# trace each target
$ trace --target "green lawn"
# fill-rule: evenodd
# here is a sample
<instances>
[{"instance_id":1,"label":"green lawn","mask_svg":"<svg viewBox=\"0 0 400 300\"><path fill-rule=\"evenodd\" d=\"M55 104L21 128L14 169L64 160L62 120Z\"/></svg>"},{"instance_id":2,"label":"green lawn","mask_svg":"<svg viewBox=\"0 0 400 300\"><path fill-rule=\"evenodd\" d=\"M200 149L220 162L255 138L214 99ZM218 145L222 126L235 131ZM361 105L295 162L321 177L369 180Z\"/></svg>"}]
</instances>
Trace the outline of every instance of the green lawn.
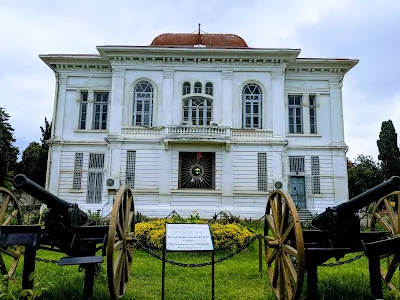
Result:
<instances>
[{"instance_id":1,"label":"green lawn","mask_svg":"<svg viewBox=\"0 0 400 300\"><path fill-rule=\"evenodd\" d=\"M242 253L215 265L215 299L276 299L269 285L269 281L264 264L262 274L258 270L258 253L256 240L251 246L249 251ZM370 295L367 259L364 257L358 261L338 267L319 267L319 290L321 299L371 299ZM193 268L187 268L166 264L165 299L211 299L211 267ZM49 289L41 299L80 299L83 292L83 284L84 272L78 272L78 266L68 266L60 267L56 265L36 262L36 286L43 286ZM144 300L161 298L161 261L140 250L135 250L131 279L125 299L137 299ZM167 258L176 261L190 263L202 263L210 260L210 254L188 253L167 253ZM107 264L102 263L102 272L95 280L95 294L94 299L109 299L105 269ZM57 259L64 255L40 250L37 255L42 258ZM21 277L22 263L21 261L14 278L20 285ZM16 289L18 283L11 283L10 291ZM226 255L228 253L216 253L216 259ZM385 299L389 299L386 287L384 287ZM303 287L303 296L306 296L306 283ZM345 259L350 258L356 254L346 255Z\"/></svg>"}]
</instances>

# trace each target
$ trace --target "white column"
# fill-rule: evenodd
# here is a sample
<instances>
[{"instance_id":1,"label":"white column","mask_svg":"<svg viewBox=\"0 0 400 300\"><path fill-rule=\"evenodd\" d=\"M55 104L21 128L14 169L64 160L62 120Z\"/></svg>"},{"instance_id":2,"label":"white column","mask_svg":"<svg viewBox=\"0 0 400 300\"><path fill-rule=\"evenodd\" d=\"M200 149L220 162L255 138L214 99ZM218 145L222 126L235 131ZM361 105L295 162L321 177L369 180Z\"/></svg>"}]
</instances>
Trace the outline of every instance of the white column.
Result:
<instances>
[{"instance_id":1,"label":"white column","mask_svg":"<svg viewBox=\"0 0 400 300\"><path fill-rule=\"evenodd\" d=\"M330 88L330 100L331 122L331 144L344 144L344 129L343 122L344 122L342 106L342 91L341 89L342 85L339 79L329 80Z\"/></svg>"},{"instance_id":2,"label":"white column","mask_svg":"<svg viewBox=\"0 0 400 300\"><path fill-rule=\"evenodd\" d=\"M125 81L125 69L119 69L113 68L112 74L113 73L111 93L111 98L109 102L109 109L110 115L108 121L109 135L120 135L121 131L123 116L123 101Z\"/></svg>"},{"instance_id":3,"label":"white column","mask_svg":"<svg viewBox=\"0 0 400 300\"><path fill-rule=\"evenodd\" d=\"M302 119L303 125L303 133L308 134L310 133L310 123L309 104L309 93L303 93L302 98L302 113L303 121Z\"/></svg>"},{"instance_id":4,"label":"white column","mask_svg":"<svg viewBox=\"0 0 400 300\"><path fill-rule=\"evenodd\" d=\"M63 74L60 74L59 79L59 85L57 99L57 111L55 112L57 115L56 120L56 124L54 124L55 128L54 132L55 140L62 140L63 138L64 119L65 115L66 97L66 95L67 75Z\"/></svg>"},{"instance_id":5,"label":"white column","mask_svg":"<svg viewBox=\"0 0 400 300\"><path fill-rule=\"evenodd\" d=\"M272 96L273 106L273 129L274 135L285 136L285 126L287 119L285 112L284 85L284 71L285 70L281 69L271 71Z\"/></svg>"},{"instance_id":6,"label":"white column","mask_svg":"<svg viewBox=\"0 0 400 300\"><path fill-rule=\"evenodd\" d=\"M51 146L51 160L49 176L49 182L47 190L51 193L58 196L58 192L60 173L61 155L61 151L62 147L63 146L56 144Z\"/></svg>"},{"instance_id":7,"label":"white column","mask_svg":"<svg viewBox=\"0 0 400 300\"><path fill-rule=\"evenodd\" d=\"M234 152L230 152L222 151L222 208L228 210L233 207L233 168Z\"/></svg>"},{"instance_id":8,"label":"white column","mask_svg":"<svg viewBox=\"0 0 400 300\"><path fill-rule=\"evenodd\" d=\"M235 119L240 118L240 112L242 111L241 107L233 109L233 85L232 81L233 77L233 71L222 71L222 103L219 115L214 117L214 120L218 121L222 121L224 126L233 127L233 114L235 114ZM213 110L217 105L217 103L213 103ZM241 124L241 122L238 123Z\"/></svg>"},{"instance_id":9,"label":"white column","mask_svg":"<svg viewBox=\"0 0 400 300\"><path fill-rule=\"evenodd\" d=\"M121 160L122 144L119 142L109 141L110 148L109 151L109 160L110 158L109 165L109 172L106 173L109 174L114 178L116 177L118 178L120 177L121 167Z\"/></svg>"},{"instance_id":10,"label":"white column","mask_svg":"<svg viewBox=\"0 0 400 300\"><path fill-rule=\"evenodd\" d=\"M334 152L333 160L334 184L335 198L334 196L335 206L349 200L348 188L347 167L347 163L345 154L339 150Z\"/></svg>"},{"instance_id":11,"label":"white column","mask_svg":"<svg viewBox=\"0 0 400 300\"><path fill-rule=\"evenodd\" d=\"M93 126L93 122L94 96L94 90L88 90L88 99L86 121L86 125L85 129L89 129L88 130L95 128Z\"/></svg>"},{"instance_id":12,"label":"white column","mask_svg":"<svg viewBox=\"0 0 400 300\"><path fill-rule=\"evenodd\" d=\"M272 166L273 178L275 181L280 180L278 181L283 181L283 157L282 159L283 152L277 152L277 149L276 151L268 153L266 154L268 155L272 155ZM275 189L275 187L272 188Z\"/></svg>"},{"instance_id":13,"label":"white column","mask_svg":"<svg viewBox=\"0 0 400 300\"><path fill-rule=\"evenodd\" d=\"M168 126L174 124L179 124L180 119L181 105L182 107L180 100L175 103L174 98L174 70L163 70L163 84L162 95L161 100L159 97L159 101L157 117L154 121L157 125Z\"/></svg>"}]
</instances>

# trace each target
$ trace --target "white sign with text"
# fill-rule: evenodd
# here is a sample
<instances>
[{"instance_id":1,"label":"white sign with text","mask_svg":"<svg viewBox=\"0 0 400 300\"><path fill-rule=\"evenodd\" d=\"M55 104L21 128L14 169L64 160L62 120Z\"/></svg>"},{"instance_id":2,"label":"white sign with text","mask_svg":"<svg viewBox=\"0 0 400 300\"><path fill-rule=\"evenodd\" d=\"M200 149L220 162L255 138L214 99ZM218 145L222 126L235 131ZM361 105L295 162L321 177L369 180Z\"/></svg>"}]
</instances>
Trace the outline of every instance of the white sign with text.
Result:
<instances>
[{"instance_id":1,"label":"white sign with text","mask_svg":"<svg viewBox=\"0 0 400 300\"><path fill-rule=\"evenodd\" d=\"M214 250L210 230L208 224L170 224L166 223L166 251L210 251Z\"/></svg>"}]
</instances>

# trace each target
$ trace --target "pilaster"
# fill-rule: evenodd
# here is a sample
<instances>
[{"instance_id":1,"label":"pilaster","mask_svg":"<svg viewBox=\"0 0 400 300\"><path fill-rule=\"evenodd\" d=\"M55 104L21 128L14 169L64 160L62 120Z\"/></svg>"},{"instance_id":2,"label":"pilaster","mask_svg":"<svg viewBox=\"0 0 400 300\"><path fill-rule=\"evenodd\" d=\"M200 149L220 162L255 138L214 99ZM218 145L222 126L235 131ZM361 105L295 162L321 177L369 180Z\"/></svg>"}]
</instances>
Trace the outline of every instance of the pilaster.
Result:
<instances>
[{"instance_id":1,"label":"pilaster","mask_svg":"<svg viewBox=\"0 0 400 300\"><path fill-rule=\"evenodd\" d=\"M233 168L234 152L226 152L222 151L222 205L223 209L229 210L233 208L233 172Z\"/></svg>"},{"instance_id":2,"label":"pilaster","mask_svg":"<svg viewBox=\"0 0 400 300\"><path fill-rule=\"evenodd\" d=\"M222 71L221 76L222 74L222 108L220 114L214 118L217 121L222 121L224 126L232 127L233 114L238 114L234 117L239 120L241 109L239 108L233 109L233 81L232 83L233 77L233 71ZM214 107L216 106L214 103Z\"/></svg>"},{"instance_id":3,"label":"pilaster","mask_svg":"<svg viewBox=\"0 0 400 300\"><path fill-rule=\"evenodd\" d=\"M153 124L157 125L168 126L173 124L174 117L174 113L179 114L181 110L177 105L174 100L174 70L169 70L165 69L167 70L163 70L163 79L162 98L159 102L158 114L157 119L153 111ZM175 118L180 118L177 114ZM181 103L179 101L179 106Z\"/></svg>"},{"instance_id":4,"label":"pilaster","mask_svg":"<svg viewBox=\"0 0 400 300\"><path fill-rule=\"evenodd\" d=\"M338 79L332 79L329 81L330 89L330 95L331 129L331 144L344 144L344 128L343 124L344 120L343 118L342 101L342 82Z\"/></svg>"},{"instance_id":5,"label":"pilaster","mask_svg":"<svg viewBox=\"0 0 400 300\"><path fill-rule=\"evenodd\" d=\"M56 140L61 140L63 137L64 120L65 116L66 96L66 88L68 76L64 74L60 74L59 79L59 85L57 99L57 110L55 113L57 114L55 128L54 135Z\"/></svg>"},{"instance_id":6,"label":"pilaster","mask_svg":"<svg viewBox=\"0 0 400 300\"><path fill-rule=\"evenodd\" d=\"M125 82L125 69L113 68L112 72L113 76L112 81L111 95L109 103L110 103L109 107L110 115L108 122L109 133L111 136L116 135L120 135L121 133L122 122L123 114L123 101Z\"/></svg>"},{"instance_id":7,"label":"pilaster","mask_svg":"<svg viewBox=\"0 0 400 300\"><path fill-rule=\"evenodd\" d=\"M60 174L61 154L62 145L52 145L51 150L51 159L49 176L48 191L54 195L58 195L58 191Z\"/></svg>"},{"instance_id":8,"label":"pilaster","mask_svg":"<svg viewBox=\"0 0 400 300\"><path fill-rule=\"evenodd\" d=\"M285 114L284 83L284 69L279 69L271 71L271 79L273 107L273 131L275 135L283 136L285 133L285 126L287 118Z\"/></svg>"}]
</instances>

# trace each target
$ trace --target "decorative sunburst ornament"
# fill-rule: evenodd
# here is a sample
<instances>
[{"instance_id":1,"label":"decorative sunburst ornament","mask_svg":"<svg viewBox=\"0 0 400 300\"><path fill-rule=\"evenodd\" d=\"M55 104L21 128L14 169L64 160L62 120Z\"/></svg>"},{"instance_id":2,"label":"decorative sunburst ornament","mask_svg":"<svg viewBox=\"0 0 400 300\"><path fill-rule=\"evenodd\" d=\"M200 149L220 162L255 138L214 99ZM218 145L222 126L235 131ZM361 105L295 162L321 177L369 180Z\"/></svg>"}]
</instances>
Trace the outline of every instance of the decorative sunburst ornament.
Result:
<instances>
[{"instance_id":1,"label":"decorative sunburst ornament","mask_svg":"<svg viewBox=\"0 0 400 300\"><path fill-rule=\"evenodd\" d=\"M181 178L181 188L209 189L213 188L213 183L214 179L213 172L213 153L183 153L181 156L182 163L180 180Z\"/></svg>"}]
</instances>

